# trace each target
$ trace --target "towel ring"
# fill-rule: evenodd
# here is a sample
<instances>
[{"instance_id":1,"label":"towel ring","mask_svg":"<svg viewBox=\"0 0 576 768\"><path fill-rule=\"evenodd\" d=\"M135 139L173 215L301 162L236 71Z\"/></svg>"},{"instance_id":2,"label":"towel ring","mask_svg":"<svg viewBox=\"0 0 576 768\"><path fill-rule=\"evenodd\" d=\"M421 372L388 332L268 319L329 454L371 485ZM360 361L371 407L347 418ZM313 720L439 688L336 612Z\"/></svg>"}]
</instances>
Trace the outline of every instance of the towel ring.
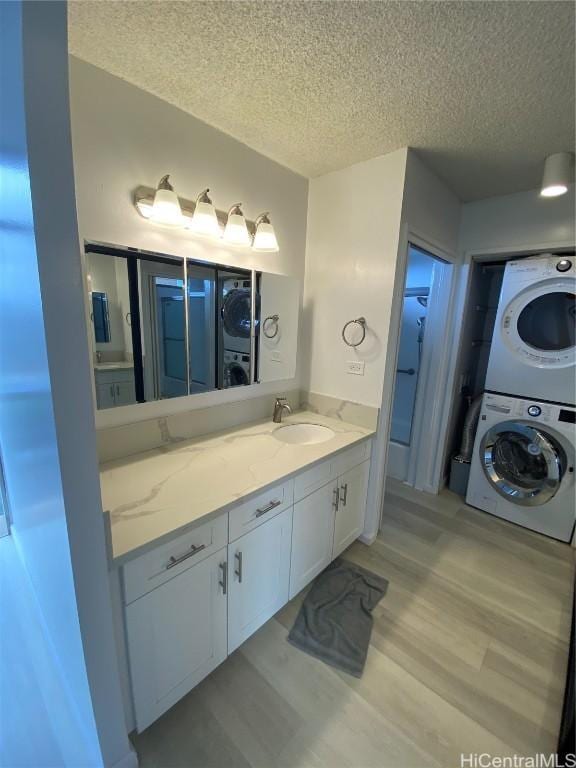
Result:
<instances>
[{"instance_id":1,"label":"towel ring","mask_svg":"<svg viewBox=\"0 0 576 768\"><path fill-rule=\"evenodd\" d=\"M346 345L350 347L357 347L362 344L365 339L366 335L366 321L364 317L359 317L359 318L348 321L344 326L342 330L342 338ZM349 341L346 337L346 331L348 327L353 324L358 324L362 329L362 336L358 342L354 343Z\"/></svg>"},{"instance_id":2,"label":"towel ring","mask_svg":"<svg viewBox=\"0 0 576 768\"><path fill-rule=\"evenodd\" d=\"M264 334L266 338L271 339L275 338L278 334L279 330L279 314L275 314L265 318L262 324L262 329ZM271 330L271 325L274 325L274 332L270 333L267 331Z\"/></svg>"}]
</instances>

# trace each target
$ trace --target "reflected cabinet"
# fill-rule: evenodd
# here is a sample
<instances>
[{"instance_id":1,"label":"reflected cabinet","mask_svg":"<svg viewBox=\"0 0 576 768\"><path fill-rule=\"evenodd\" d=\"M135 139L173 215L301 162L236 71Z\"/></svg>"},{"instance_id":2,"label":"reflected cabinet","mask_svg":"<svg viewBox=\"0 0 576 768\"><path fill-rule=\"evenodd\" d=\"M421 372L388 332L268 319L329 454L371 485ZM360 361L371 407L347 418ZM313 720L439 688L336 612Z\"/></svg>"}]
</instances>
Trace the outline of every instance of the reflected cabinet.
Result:
<instances>
[{"instance_id":1,"label":"reflected cabinet","mask_svg":"<svg viewBox=\"0 0 576 768\"><path fill-rule=\"evenodd\" d=\"M87 304L90 315L97 407L101 409L271 381L294 378L296 363L300 293L298 281L292 277L173 257L167 255L95 244L86 244Z\"/></svg>"}]
</instances>

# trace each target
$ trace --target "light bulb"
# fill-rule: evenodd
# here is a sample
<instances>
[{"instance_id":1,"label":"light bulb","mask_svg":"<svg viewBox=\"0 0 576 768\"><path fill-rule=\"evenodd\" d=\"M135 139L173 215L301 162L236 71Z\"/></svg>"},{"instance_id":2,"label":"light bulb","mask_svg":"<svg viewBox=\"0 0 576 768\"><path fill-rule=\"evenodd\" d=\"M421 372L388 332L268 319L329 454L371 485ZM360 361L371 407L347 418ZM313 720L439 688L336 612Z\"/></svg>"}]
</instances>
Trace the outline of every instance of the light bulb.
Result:
<instances>
[{"instance_id":1,"label":"light bulb","mask_svg":"<svg viewBox=\"0 0 576 768\"><path fill-rule=\"evenodd\" d=\"M198 196L195 208L190 224L190 228L198 234L213 237L221 237L221 231L216 212L211 200L208 195L209 189L206 189Z\"/></svg>"},{"instance_id":2,"label":"light bulb","mask_svg":"<svg viewBox=\"0 0 576 768\"><path fill-rule=\"evenodd\" d=\"M252 247L254 251L269 252L279 252L279 247L273 226L270 221L268 213L263 213L258 216L255 223L255 233Z\"/></svg>"},{"instance_id":3,"label":"light bulb","mask_svg":"<svg viewBox=\"0 0 576 768\"><path fill-rule=\"evenodd\" d=\"M563 152L547 156L544 166L542 185L540 194L544 197L555 197L564 194L568 191L568 186L571 180L572 172L573 155L569 152Z\"/></svg>"},{"instance_id":4,"label":"light bulb","mask_svg":"<svg viewBox=\"0 0 576 768\"><path fill-rule=\"evenodd\" d=\"M249 246L251 241L250 233L249 233L244 215L241 209L241 202L232 206L228 213L227 221L224 233L224 240L232 245Z\"/></svg>"},{"instance_id":5,"label":"light bulb","mask_svg":"<svg viewBox=\"0 0 576 768\"><path fill-rule=\"evenodd\" d=\"M182 214L180 204L177 196L172 186L169 182L169 175L165 175L159 182L155 195L150 218L157 223L173 226L178 226L182 224Z\"/></svg>"}]
</instances>

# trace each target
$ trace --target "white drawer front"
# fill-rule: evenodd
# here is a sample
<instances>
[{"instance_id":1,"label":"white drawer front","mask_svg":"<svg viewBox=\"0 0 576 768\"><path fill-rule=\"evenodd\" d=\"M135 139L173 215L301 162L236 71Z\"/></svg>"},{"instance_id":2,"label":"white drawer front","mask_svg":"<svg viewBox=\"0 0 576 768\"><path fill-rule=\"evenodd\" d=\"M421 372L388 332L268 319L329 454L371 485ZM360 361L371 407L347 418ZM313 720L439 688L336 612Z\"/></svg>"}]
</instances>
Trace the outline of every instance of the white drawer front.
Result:
<instances>
[{"instance_id":1,"label":"white drawer front","mask_svg":"<svg viewBox=\"0 0 576 768\"><path fill-rule=\"evenodd\" d=\"M293 479L282 484L275 486L256 496L247 502L241 503L229 512L229 540L233 541L285 510L293 504Z\"/></svg>"},{"instance_id":2,"label":"white drawer front","mask_svg":"<svg viewBox=\"0 0 576 768\"><path fill-rule=\"evenodd\" d=\"M192 530L165 544L161 545L128 563L123 567L124 587L124 602L128 604L209 556L227 544L228 515L224 514L196 527Z\"/></svg>"},{"instance_id":3,"label":"white drawer front","mask_svg":"<svg viewBox=\"0 0 576 768\"><path fill-rule=\"evenodd\" d=\"M294 482L294 502L299 501L336 478L336 472L335 459L331 458L308 470L302 472L295 477Z\"/></svg>"},{"instance_id":4,"label":"white drawer front","mask_svg":"<svg viewBox=\"0 0 576 768\"><path fill-rule=\"evenodd\" d=\"M334 461L336 468L336 475L340 476L349 470L370 458L372 441L370 440L364 440L364 441L348 449L335 457Z\"/></svg>"}]
</instances>

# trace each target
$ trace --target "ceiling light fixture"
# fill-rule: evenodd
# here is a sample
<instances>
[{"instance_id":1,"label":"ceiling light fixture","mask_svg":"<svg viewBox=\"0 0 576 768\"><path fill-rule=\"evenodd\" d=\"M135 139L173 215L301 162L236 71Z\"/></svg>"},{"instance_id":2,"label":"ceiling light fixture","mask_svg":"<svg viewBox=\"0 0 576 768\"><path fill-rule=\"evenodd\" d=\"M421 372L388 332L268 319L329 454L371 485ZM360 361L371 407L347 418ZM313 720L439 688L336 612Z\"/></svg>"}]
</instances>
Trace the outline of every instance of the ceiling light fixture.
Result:
<instances>
[{"instance_id":1,"label":"ceiling light fixture","mask_svg":"<svg viewBox=\"0 0 576 768\"><path fill-rule=\"evenodd\" d=\"M153 203L151 208L150 217L155 222L172 226L180 226L182 223L182 212L178 198L172 186L169 181L169 173L160 179L155 194Z\"/></svg>"},{"instance_id":2,"label":"ceiling light fixture","mask_svg":"<svg viewBox=\"0 0 576 768\"><path fill-rule=\"evenodd\" d=\"M221 236L221 230L216 211L211 199L208 195L209 189L207 188L200 193L197 198L193 215L190 223L190 227L194 232L198 234L217 238Z\"/></svg>"},{"instance_id":3,"label":"ceiling light fixture","mask_svg":"<svg viewBox=\"0 0 576 768\"><path fill-rule=\"evenodd\" d=\"M227 221L224 232L224 240L230 244L242 246L249 246L251 243L251 237L249 233L244 215L241 209L241 203L237 203L232 206L228 212Z\"/></svg>"},{"instance_id":4,"label":"ceiling light fixture","mask_svg":"<svg viewBox=\"0 0 576 768\"><path fill-rule=\"evenodd\" d=\"M254 251L269 252L279 252L279 247L275 232L269 218L269 213L266 212L259 215L255 222L255 232L252 246Z\"/></svg>"},{"instance_id":5,"label":"ceiling light fixture","mask_svg":"<svg viewBox=\"0 0 576 768\"><path fill-rule=\"evenodd\" d=\"M555 197L566 193L571 180L573 160L574 156L569 152L562 152L548 156L545 161L541 191L540 194L544 197Z\"/></svg>"}]
</instances>

